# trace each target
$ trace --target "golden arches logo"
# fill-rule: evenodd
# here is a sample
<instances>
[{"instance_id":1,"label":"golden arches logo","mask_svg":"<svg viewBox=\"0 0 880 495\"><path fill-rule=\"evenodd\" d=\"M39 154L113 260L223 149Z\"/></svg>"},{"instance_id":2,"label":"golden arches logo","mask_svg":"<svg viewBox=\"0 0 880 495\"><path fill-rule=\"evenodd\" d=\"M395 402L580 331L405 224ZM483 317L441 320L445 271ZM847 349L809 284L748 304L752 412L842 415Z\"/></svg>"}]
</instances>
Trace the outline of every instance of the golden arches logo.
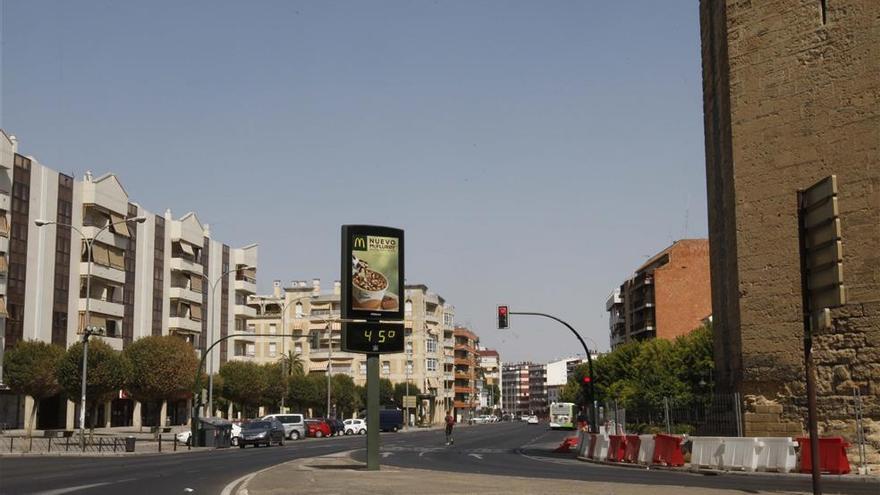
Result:
<instances>
[{"instance_id":1,"label":"golden arches logo","mask_svg":"<svg viewBox=\"0 0 880 495\"><path fill-rule=\"evenodd\" d=\"M359 236L354 238L353 243L353 249L358 250L366 250L367 248L367 242L365 237Z\"/></svg>"}]
</instances>

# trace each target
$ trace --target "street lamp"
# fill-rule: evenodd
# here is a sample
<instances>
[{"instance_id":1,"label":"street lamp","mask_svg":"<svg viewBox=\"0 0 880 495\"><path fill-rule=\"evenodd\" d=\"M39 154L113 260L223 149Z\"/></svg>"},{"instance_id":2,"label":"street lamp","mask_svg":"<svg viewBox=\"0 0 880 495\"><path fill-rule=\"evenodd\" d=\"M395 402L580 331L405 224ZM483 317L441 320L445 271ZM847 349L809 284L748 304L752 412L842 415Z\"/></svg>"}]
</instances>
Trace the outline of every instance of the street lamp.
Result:
<instances>
[{"instance_id":1,"label":"street lamp","mask_svg":"<svg viewBox=\"0 0 880 495\"><path fill-rule=\"evenodd\" d=\"M81 387L80 422L80 430L81 442L83 449L85 442L85 417L86 401L88 340L91 335L98 335L104 333L90 327L91 267L93 262L92 251L93 244L100 234L112 226L130 222L143 223L148 219L144 216L136 216L113 222L109 222L90 238L84 235L80 229L72 225L49 220L37 219L33 221L38 228L54 224L60 227L69 228L77 232L85 242L87 259L86 290L86 297L83 334L82 380Z\"/></svg>"}]
</instances>

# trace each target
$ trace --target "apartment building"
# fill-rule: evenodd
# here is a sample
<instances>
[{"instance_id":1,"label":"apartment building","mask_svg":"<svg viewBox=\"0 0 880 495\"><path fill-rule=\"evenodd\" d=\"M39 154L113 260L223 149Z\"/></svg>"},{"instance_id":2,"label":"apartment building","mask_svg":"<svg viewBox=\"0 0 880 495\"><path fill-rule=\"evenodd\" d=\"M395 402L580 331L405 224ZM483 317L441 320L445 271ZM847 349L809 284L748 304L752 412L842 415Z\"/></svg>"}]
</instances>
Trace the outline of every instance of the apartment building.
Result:
<instances>
[{"instance_id":1,"label":"apartment building","mask_svg":"<svg viewBox=\"0 0 880 495\"><path fill-rule=\"evenodd\" d=\"M518 416L530 413L529 398L529 368L532 363L526 362L517 363L502 364L501 369L502 380L501 384L502 400L502 409L506 413Z\"/></svg>"},{"instance_id":2,"label":"apartment building","mask_svg":"<svg viewBox=\"0 0 880 495\"><path fill-rule=\"evenodd\" d=\"M612 293L606 303L606 309L609 313L610 340L612 349L629 341L656 338L671 339L688 333L701 325L704 319L712 313L709 265L709 247L707 239L684 239L675 242L670 246L653 256L637 269L633 276Z\"/></svg>"},{"instance_id":3,"label":"apartment building","mask_svg":"<svg viewBox=\"0 0 880 495\"><path fill-rule=\"evenodd\" d=\"M479 398L476 387L478 363L477 347L480 339L468 328L457 326L454 330L454 393L453 415L460 421L474 417L476 409L479 405Z\"/></svg>"},{"instance_id":4,"label":"apartment building","mask_svg":"<svg viewBox=\"0 0 880 495\"><path fill-rule=\"evenodd\" d=\"M237 331L232 339L233 352L231 358L262 363L277 361L285 353L292 352L299 355L307 372L316 373L343 373L352 377L357 385L366 385L366 355L341 352L340 299L340 285L338 281L333 283L332 291L322 292L320 279L309 281L292 281L288 287L282 287L280 280L274 283L273 294L251 296L248 301L256 315L249 319L243 331ZM422 391L416 413L417 421L423 424L430 424L441 421L447 408L453 407L453 332L454 308L425 285L406 285L405 290L405 353L383 355L380 364L380 376L396 383L410 383ZM268 334L270 337L259 337L254 334Z\"/></svg>"},{"instance_id":5,"label":"apartment building","mask_svg":"<svg viewBox=\"0 0 880 495\"><path fill-rule=\"evenodd\" d=\"M559 397L563 389L573 375L576 367L587 360L585 358L577 357L571 357L549 362L546 365L546 384L547 402L552 404L559 401Z\"/></svg>"},{"instance_id":6,"label":"apartment building","mask_svg":"<svg viewBox=\"0 0 880 495\"><path fill-rule=\"evenodd\" d=\"M210 230L191 212L175 220L170 211L157 216L131 200L118 177L112 173L97 177L87 172L81 181L42 165L35 158L18 154L16 141L0 131L0 209L9 229L0 229L0 269L9 266L0 283L4 350L23 340L40 340L66 347L77 341L86 325L99 328L105 333L100 338L118 351L141 337L152 335L174 335L191 343L199 356L215 340L226 335L238 319L246 317L248 308L236 303L255 291L257 249L255 245L236 249L212 238ZM119 397L98 410L97 423L112 426L140 425L143 418L171 419L176 425L188 422L189 408L186 400L173 404L139 404L120 391ZM77 404L58 396L41 401L37 423L39 428L73 427ZM19 426L34 405L30 398L14 396L7 390L1 390L0 422ZM213 372L227 359L226 346L221 343L211 354L206 370ZM86 307L91 315L86 323Z\"/></svg>"},{"instance_id":7,"label":"apartment building","mask_svg":"<svg viewBox=\"0 0 880 495\"><path fill-rule=\"evenodd\" d=\"M501 363L498 351L481 347L477 350L478 358L478 363L479 370L477 374L477 389L479 400L479 407L484 410L493 411L501 406L500 402L496 403L493 396L493 387L497 387L500 392L501 388Z\"/></svg>"},{"instance_id":8,"label":"apartment building","mask_svg":"<svg viewBox=\"0 0 880 495\"><path fill-rule=\"evenodd\" d=\"M547 394L547 366L544 364L530 364L528 370L529 410L534 414L542 417L547 415L549 408Z\"/></svg>"}]
</instances>

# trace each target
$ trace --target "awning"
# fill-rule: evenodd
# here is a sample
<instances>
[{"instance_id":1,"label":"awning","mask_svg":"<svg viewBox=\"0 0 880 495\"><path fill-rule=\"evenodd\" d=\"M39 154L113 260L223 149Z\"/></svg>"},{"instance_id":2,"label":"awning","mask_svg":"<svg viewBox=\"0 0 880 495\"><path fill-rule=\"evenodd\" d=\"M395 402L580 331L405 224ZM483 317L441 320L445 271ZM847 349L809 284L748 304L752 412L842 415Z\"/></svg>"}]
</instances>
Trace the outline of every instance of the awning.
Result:
<instances>
[{"instance_id":1,"label":"awning","mask_svg":"<svg viewBox=\"0 0 880 495\"><path fill-rule=\"evenodd\" d=\"M7 312L5 296L0 296L0 316L5 317L9 316Z\"/></svg>"},{"instance_id":2,"label":"awning","mask_svg":"<svg viewBox=\"0 0 880 495\"><path fill-rule=\"evenodd\" d=\"M0 273L4 273L8 271L8 265L7 258L5 254L0 254Z\"/></svg>"},{"instance_id":3,"label":"awning","mask_svg":"<svg viewBox=\"0 0 880 495\"><path fill-rule=\"evenodd\" d=\"M95 263L106 267L110 267L111 265L109 253L107 246L100 244L93 243L91 248L92 258Z\"/></svg>"},{"instance_id":4,"label":"awning","mask_svg":"<svg viewBox=\"0 0 880 495\"><path fill-rule=\"evenodd\" d=\"M5 212L0 212L0 236L7 237L9 236L9 224Z\"/></svg>"},{"instance_id":5,"label":"awning","mask_svg":"<svg viewBox=\"0 0 880 495\"><path fill-rule=\"evenodd\" d=\"M111 212L110 215L111 229L117 234L126 237L131 237L129 229L124 217L115 213Z\"/></svg>"},{"instance_id":6,"label":"awning","mask_svg":"<svg viewBox=\"0 0 880 495\"><path fill-rule=\"evenodd\" d=\"M121 270L125 270L124 257L124 251L113 247L107 248L109 259L109 263L111 267Z\"/></svg>"},{"instance_id":7,"label":"awning","mask_svg":"<svg viewBox=\"0 0 880 495\"><path fill-rule=\"evenodd\" d=\"M199 275L190 275L190 289L195 292L202 293L203 291L203 278Z\"/></svg>"},{"instance_id":8,"label":"awning","mask_svg":"<svg viewBox=\"0 0 880 495\"><path fill-rule=\"evenodd\" d=\"M179 244L182 251L186 254L193 256L195 255L192 246L185 242L180 242Z\"/></svg>"},{"instance_id":9,"label":"awning","mask_svg":"<svg viewBox=\"0 0 880 495\"><path fill-rule=\"evenodd\" d=\"M202 319L202 307L199 305L192 305L190 308L190 319L194 320L195 321L201 321Z\"/></svg>"}]
</instances>

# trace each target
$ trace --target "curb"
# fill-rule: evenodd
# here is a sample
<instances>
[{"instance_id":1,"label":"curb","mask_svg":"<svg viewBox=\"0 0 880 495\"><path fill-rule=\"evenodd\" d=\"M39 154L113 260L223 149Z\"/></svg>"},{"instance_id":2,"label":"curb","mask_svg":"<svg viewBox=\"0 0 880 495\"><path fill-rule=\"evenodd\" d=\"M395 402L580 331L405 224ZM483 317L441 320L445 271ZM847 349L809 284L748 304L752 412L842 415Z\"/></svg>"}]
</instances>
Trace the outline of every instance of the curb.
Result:
<instances>
[{"instance_id":1,"label":"curb","mask_svg":"<svg viewBox=\"0 0 880 495\"><path fill-rule=\"evenodd\" d=\"M675 467L671 466L634 464L593 459L577 455L576 460L593 464L624 468L667 471L673 472L720 476L721 475L755 476L774 477L785 477L797 479L810 479L812 475L803 473L782 473L762 471L749 472L745 471L712 469L708 468ZM880 485L880 476L853 474L843 475L823 474L822 478L837 481L863 483L875 483Z\"/></svg>"}]
</instances>

